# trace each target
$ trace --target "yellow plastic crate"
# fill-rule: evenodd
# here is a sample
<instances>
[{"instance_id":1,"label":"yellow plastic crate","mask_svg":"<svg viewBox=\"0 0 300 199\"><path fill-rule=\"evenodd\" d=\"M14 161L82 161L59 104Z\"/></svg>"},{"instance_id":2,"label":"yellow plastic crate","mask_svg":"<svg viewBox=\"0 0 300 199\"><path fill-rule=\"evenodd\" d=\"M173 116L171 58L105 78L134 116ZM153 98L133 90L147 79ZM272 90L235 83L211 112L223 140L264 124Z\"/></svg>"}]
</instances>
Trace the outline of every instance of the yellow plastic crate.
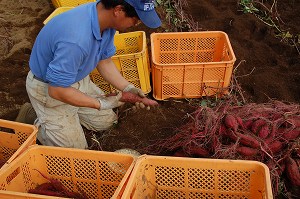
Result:
<instances>
[{"instance_id":1,"label":"yellow plastic crate","mask_svg":"<svg viewBox=\"0 0 300 199\"><path fill-rule=\"evenodd\" d=\"M133 167L136 159L130 155L108 152L66 148L58 147L40 146L36 145L30 147L4 170L0 174L0 198L3 199L32 199L61 198L35 194L27 193L29 189L35 188L39 184L48 182L45 178L40 175L38 171L44 174L48 177L56 179L60 181L71 191L78 192L78 188L86 194L90 198L97 199L120 198L123 192L124 186Z\"/></svg>"},{"instance_id":2,"label":"yellow plastic crate","mask_svg":"<svg viewBox=\"0 0 300 199\"><path fill-rule=\"evenodd\" d=\"M228 91L228 87L230 83L233 66L236 59L228 37L226 33L219 31L205 31L201 32L184 32L162 33L151 33L151 49L152 57L151 61L152 65L153 95L156 100L163 100L169 98L198 98L204 96L222 95Z\"/></svg>"},{"instance_id":3,"label":"yellow plastic crate","mask_svg":"<svg viewBox=\"0 0 300 199\"><path fill-rule=\"evenodd\" d=\"M112 58L113 61L123 77L138 88L140 88L144 93L148 93L151 91L150 80L150 75L149 71L150 67L148 51L146 43L146 35L144 31L137 31L133 32L116 34L115 35L114 43L116 47L116 54ZM115 91L116 89L111 85L103 79L96 69L90 73L91 80L102 90L107 94Z\"/></svg>"},{"instance_id":4,"label":"yellow plastic crate","mask_svg":"<svg viewBox=\"0 0 300 199\"><path fill-rule=\"evenodd\" d=\"M55 8L62 7L75 7L80 5L83 4L91 2L96 2L96 0L52 0L52 4L53 4Z\"/></svg>"},{"instance_id":5,"label":"yellow plastic crate","mask_svg":"<svg viewBox=\"0 0 300 199\"><path fill-rule=\"evenodd\" d=\"M32 125L0 119L0 171L3 169L10 163L19 155L24 151L31 145L36 144L36 139L37 131L38 131L36 127Z\"/></svg>"},{"instance_id":6,"label":"yellow plastic crate","mask_svg":"<svg viewBox=\"0 0 300 199\"><path fill-rule=\"evenodd\" d=\"M217 198L224 199L234 198L245 199L273 199L269 170L265 164L256 161L234 160L208 159L186 158L154 156L145 155L139 157L126 186L122 199L132 199L149 198L153 199L160 198L192 199L205 198L209 198L213 199Z\"/></svg>"},{"instance_id":7,"label":"yellow plastic crate","mask_svg":"<svg viewBox=\"0 0 300 199\"><path fill-rule=\"evenodd\" d=\"M44 25L49 22L52 18L62 13L72 9L73 8L75 7L60 7L58 8L57 8L45 19L43 23Z\"/></svg>"}]
</instances>

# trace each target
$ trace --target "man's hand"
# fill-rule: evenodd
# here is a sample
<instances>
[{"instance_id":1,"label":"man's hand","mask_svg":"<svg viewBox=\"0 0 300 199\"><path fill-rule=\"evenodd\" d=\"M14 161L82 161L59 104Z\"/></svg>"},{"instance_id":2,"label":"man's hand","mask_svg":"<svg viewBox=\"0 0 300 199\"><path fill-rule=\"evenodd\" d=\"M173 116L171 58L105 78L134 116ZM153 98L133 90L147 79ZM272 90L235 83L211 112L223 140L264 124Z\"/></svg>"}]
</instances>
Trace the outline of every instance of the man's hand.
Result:
<instances>
[{"instance_id":1,"label":"man's hand","mask_svg":"<svg viewBox=\"0 0 300 199\"><path fill-rule=\"evenodd\" d=\"M132 84L130 84L124 88L123 91L124 92L130 92L139 96L143 98L145 97L145 95L141 89L137 88Z\"/></svg>"},{"instance_id":2,"label":"man's hand","mask_svg":"<svg viewBox=\"0 0 300 199\"><path fill-rule=\"evenodd\" d=\"M119 95L105 97L101 97L97 98L100 103L100 107L99 111L100 110L112 109L120 106L124 104L125 103L120 101L120 100L122 96L121 92L117 94Z\"/></svg>"},{"instance_id":3,"label":"man's hand","mask_svg":"<svg viewBox=\"0 0 300 199\"><path fill-rule=\"evenodd\" d=\"M134 85L130 84L124 88L123 91L124 92L130 92L139 96L143 98L146 97L142 90L138 88L137 89ZM138 108L136 109L142 108L142 109L146 107L142 102L136 102L134 108ZM149 107L148 105L147 110L150 110L150 106Z\"/></svg>"}]
</instances>

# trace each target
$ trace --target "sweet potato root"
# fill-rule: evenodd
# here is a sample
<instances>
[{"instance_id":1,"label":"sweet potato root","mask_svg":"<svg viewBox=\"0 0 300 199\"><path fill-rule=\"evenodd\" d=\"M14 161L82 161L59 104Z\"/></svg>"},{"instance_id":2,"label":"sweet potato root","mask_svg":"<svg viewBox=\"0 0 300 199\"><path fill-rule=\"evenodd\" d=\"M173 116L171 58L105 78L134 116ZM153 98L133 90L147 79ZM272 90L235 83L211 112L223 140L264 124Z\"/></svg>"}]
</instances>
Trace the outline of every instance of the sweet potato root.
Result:
<instances>
[{"instance_id":1,"label":"sweet potato root","mask_svg":"<svg viewBox=\"0 0 300 199\"><path fill-rule=\"evenodd\" d=\"M300 173L299 168L296 162L293 158L289 157L288 157L286 161L286 169L287 175L293 185L298 186L300 186Z\"/></svg>"},{"instance_id":2,"label":"sweet potato root","mask_svg":"<svg viewBox=\"0 0 300 199\"><path fill-rule=\"evenodd\" d=\"M123 92L122 95L122 97L120 101L125 102L133 103L133 104L137 102L142 102L144 105L149 106L154 106L158 105L158 102L145 97L146 98L139 97L139 96L129 92Z\"/></svg>"}]
</instances>

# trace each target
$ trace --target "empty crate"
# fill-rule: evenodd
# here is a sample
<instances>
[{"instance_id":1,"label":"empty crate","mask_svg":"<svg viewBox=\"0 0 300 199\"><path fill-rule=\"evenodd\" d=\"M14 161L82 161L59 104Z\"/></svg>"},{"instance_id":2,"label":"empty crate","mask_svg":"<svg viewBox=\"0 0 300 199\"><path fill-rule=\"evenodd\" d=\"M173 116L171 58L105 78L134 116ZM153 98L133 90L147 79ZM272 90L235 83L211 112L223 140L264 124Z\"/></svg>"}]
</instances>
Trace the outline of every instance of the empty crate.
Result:
<instances>
[{"instance_id":1,"label":"empty crate","mask_svg":"<svg viewBox=\"0 0 300 199\"><path fill-rule=\"evenodd\" d=\"M50 178L56 179L63 183L68 190L78 192L83 192L87 195L89 199L98 199L119 198L121 195L126 181L134 165L134 160L133 156L110 152L76 149L58 147L40 146L36 145L28 148L28 150L21 155L0 173L0 198L5 199L12 198L16 199L51 198L61 198L35 194L29 194L27 191L34 188L38 185L48 182L45 178L41 176L40 172Z\"/></svg>"},{"instance_id":2,"label":"empty crate","mask_svg":"<svg viewBox=\"0 0 300 199\"><path fill-rule=\"evenodd\" d=\"M112 58L114 63L124 78L131 83L136 87L141 89L144 93L148 93L151 91L150 80L150 75L149 71L150 67L148 51L146 43L146 35L144 31L136 31L134 32L124 33L115 35L114 43L116 47L116 54ZM96 69L90 73L91 80L102 90L107 94L116 91L114 87L104 80Z\"/></svg>"},{"instance_id":3,"label":"empty crate","mask_svg":"<svg viewBox=\"0 0 300 199\"><path fill-rule=\"evenodd\" d=\"M163 100L169 98L196 98L204 96L222 95L228 91L228 87L230 83L233 66L236 59L228 37L226 33L219 31L205 31L201 32L184 32L162 33L151 33L151 42L153 93L154 98L158 100Z\"/></svg>"},{"instance_id":4,"label":"empty crate","mask_svg":"<svg viewBox=\"0 0 300 199\"><path fill-rule=\"evenodd\" d=\"M6 164L10 163L19 155L31 145L36 144L36 141L37 129L35 126L27 124L5 120L0 119L0 170L6 166Z\"/></svg>"},{"instance_id":5,"label":"empty crate","mask_svg":"<svg viewBox=\"0 0 300 199\"><path fill-rule=\"evenodd\" d=\"M273 199L269 171L268 167L262 163L254 161L236 160L204 159L152 156L145 155L139 157L121 199L138 199L143 198L160 199L158 198L194 199L203 198L214 199L218 198L223 199L235 198L244 199L256 199L260 198L269 199Z\"/></svg>"}]
</instances>

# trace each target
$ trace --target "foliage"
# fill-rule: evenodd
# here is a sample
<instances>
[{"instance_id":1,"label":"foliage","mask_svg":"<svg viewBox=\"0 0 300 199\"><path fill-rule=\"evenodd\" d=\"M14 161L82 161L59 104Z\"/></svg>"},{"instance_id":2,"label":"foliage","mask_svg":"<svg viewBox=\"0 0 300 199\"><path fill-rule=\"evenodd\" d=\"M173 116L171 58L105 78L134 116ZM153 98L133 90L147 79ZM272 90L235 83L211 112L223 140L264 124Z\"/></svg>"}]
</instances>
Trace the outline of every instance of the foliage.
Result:
<instances>
[{"instance_id":1,"label":"foliage","mask_svg":"<svg viewBox=\"0 0 300 199\"><path fill-rule=\"evenodd\" d=\"M192 16L190 16L186 15L183 11L183 6L187 6L187 4L186 0L156 0L156 4L163 7L165 11L165 16L168 22L168 28L165 29L166 32L174 32L193 31L197 31L198 29L198 24L193 20Z\"/></svg>"},{"instance_id":2,"label":"foliage","mask_svg":"<svg viewBox=\"0 0 300 199\"><path fill-rule=\"evenodd\" d=\"M299 54L300 55L299 47L300 45L300 34L293 34L283 27L284 23L280 17L280 16L277 10L277 1L273 0L273 2L269 8L263 1L245 0L240 0L239 3L242 12L247 13L253 14L254 15L261 21L268 26L275 29L275 36L281 40L283 42L295 47Z\"/></svg>"},{"instance_id":3,"label":"foliage","mask_svg":"<svg viewBox=\"0 0 300 199\"><path fill-rule=\"evenodd\" d=\"M242 11L245 13L252 13L259 12L259 10L255 7L254 6L252 2L252 0L241 0L239 4L242 6Z\"/></svg>"}]
</instances>

